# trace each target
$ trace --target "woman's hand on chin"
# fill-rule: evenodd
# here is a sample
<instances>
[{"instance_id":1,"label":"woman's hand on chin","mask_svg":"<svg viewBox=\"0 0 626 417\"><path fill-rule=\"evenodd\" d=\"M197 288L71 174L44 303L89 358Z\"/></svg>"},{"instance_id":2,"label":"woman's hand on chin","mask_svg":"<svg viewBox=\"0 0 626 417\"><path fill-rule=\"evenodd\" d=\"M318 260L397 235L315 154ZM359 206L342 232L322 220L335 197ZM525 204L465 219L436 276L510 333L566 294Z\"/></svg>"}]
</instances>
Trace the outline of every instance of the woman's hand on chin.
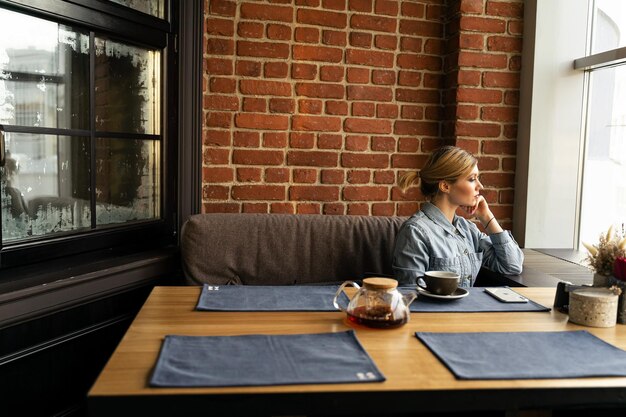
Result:
<instances>
[{"instance_id":1,"label":"woman's hand on chin","mask_svg":"<svg viewBox=\"0 0 626 417\"><path fill-rule=\"evenodd\" d=\"M492 215L487 202L483 195L478 195L475 201L475 204L470 206L460 206L461 209L469 215L478 218L478 220L482 222L490 219Z\"/></svg>"}]
</instances>

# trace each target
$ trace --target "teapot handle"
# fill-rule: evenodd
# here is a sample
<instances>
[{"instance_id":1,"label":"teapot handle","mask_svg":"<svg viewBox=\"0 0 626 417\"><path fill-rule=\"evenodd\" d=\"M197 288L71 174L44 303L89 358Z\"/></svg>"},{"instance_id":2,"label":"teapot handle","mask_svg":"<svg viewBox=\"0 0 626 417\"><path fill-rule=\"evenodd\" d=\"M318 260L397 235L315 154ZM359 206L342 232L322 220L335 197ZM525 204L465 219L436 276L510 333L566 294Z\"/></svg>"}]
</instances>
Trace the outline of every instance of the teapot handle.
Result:
<instances>
[{"instance_id":1,"label":"teapot handle","mask_svg":"<svg viewBox=\"0 0 626 417\"><path fill-rule=\"evenodd\" d=\"M342 307L341 307L337 301L343 290L346 286L350 285L354 287L358 290L360 287L356 282L350 281L346 281L341 284L341 285L337 291L333 299L333 304L336 309L345 312L347 311Z\"/></svg>"}]
</instances>

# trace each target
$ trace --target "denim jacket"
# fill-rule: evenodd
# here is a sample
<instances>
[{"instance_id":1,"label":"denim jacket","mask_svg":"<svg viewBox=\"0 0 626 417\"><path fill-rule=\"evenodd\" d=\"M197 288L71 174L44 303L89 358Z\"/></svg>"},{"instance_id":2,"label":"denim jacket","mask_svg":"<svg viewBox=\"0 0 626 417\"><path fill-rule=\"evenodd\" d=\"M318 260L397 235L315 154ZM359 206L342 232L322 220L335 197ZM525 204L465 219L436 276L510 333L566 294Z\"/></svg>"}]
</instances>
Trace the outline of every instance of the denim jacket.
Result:
<instances>
[{"instance_id":1,"label":"denim jacket","mask_svg":"<svg viewBox=\"0 0 626 417\"><path fill-rule=\"evenodd\" d=\"M482 265L496 272L509 275L518 275L522 272L523 253L509 231L488 235L481 232L474 223L455 215L452 225L436 206L430 203L424 203L421 209L405 222L401 227L396 238L393 256L393 268L396 279L402 284L415 284L418 277L422 277L427 270L443 270L455 272L461 276L459 284L462 288L472 286Z\"/></svg>"}]
</instances>

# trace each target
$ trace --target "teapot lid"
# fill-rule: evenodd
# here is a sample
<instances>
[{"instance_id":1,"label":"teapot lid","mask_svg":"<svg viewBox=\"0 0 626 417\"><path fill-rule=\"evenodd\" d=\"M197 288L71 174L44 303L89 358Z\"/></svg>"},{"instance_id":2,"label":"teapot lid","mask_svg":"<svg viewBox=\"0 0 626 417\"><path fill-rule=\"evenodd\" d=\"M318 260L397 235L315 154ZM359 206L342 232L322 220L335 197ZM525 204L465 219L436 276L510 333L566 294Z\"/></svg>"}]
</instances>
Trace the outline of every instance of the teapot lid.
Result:
<instances>
[{"instance_id":1,"label":"teapot lid","mask_svg":"<svg viewBox=\"0 0 626 417\"><path fill-rule=\"evenodd\" d=\"M371 289L393 289L397 287L398 283L395 279L386 278L380 277L372 277L363 279L363 283L366 288Z\"/></svg>"}]
</instances>

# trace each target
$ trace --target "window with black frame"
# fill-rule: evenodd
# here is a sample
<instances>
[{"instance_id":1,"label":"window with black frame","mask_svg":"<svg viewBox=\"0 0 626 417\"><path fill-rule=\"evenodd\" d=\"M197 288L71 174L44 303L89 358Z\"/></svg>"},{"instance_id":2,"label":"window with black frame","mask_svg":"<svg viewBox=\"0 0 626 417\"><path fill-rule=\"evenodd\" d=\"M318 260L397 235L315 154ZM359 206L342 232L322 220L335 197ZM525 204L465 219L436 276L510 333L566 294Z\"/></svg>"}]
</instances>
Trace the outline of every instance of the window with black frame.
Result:
<instances>
[{"instance_id":1,"label":"window with black frame","mask_svg":"<svg viewBox=\"0 0 626 417\"><path fill-rule=\"evenodd\" d=\"M107 18L99 20L100 27L84 25L91 13L102 14L117 10L127 19L138 13L164 18L165 0L139 1L113 0L106 11L78 6L75 15L55 21L33 10L0 6L0 96L0 189L3 250L24 250L44 242L53 243L61 238L66 246L73 240L78 252L83 247L79 240L113 232L117 233L117 241L123 240L124 231L137 234L137 227L161 227L166 215L164 207L164 135L163 120L166 100L164 71L166 67L164 45L148 45L115 30L119 23L106 27Z\"/></svg>"}]
</instances>

